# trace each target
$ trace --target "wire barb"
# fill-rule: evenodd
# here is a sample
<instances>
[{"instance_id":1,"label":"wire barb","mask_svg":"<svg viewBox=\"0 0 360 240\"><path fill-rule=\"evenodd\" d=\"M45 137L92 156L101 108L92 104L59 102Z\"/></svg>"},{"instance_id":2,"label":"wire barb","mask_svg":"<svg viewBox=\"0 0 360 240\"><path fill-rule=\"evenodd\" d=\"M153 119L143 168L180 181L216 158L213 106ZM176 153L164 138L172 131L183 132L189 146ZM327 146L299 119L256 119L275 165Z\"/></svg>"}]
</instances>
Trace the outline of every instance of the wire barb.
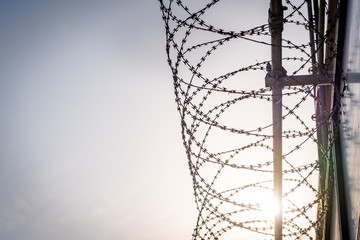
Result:
<instances>
[{"instance_id":1,"label":"wire barb","mask_svg":"<svg viewBox=\"0 0 360 240\"><path fill-rule=\"evenodd\" d=\"M336 42L327 37L337 28L335 22L325 34L321 34L304 15L306 0L298 4L293 1L287 0L283 10L289 9L280 24L276 15L272 16L270 23L234 31L210 23L208 15L221 8L223 1L212 0L198 8L186 4L181 0L159 0L166 33L166 49L169 65L173 75L173 80L175 100L181 121L181 132L193 185L194 194L198 215L192 238L194 240L208 240L221 239L241 231L250 239L272 238L276 203L269 203L273 193L272 131L271 114L271 87L263 87L257 83L263 83L264 75L271 77L271 60L250 56L257 61L248 65L249 54L240 48L266 47L271 46L269 30L271 25L278 24L285 25L284 29L291 28L307 34L310 28L318 37L314 47L307 41L301 42L295 37L291 39L282 38L282 43L284 51L283 64L292 73L286 77L297 79L298 74L306 74L308 69L314 66L312 60L326 42L332 41L333 50L324 64L325 74L336 55ZM318 129L331 120L331 115L341 107L340 103L334 105L338 109L331 109L323 116L321 121L314 121L314 105L323 106L315 94L319 81L311 85L283 86L282 96L284 100L282 104L283 113L282 118L285 128L282 132L284 145L283 162L283 209L277 209L283 213L283 239L314 239L326 214L333 179L330 175L329 182L324 191L319 191L319 160L316 153L317 147L325 157L331 173L332 165L329 152L334 143L334 134L330 139L327 147L323 148L316 135ZM334 93L340 96L340 91L330 82L334 89Z\"/></svg>"}]
</instances>

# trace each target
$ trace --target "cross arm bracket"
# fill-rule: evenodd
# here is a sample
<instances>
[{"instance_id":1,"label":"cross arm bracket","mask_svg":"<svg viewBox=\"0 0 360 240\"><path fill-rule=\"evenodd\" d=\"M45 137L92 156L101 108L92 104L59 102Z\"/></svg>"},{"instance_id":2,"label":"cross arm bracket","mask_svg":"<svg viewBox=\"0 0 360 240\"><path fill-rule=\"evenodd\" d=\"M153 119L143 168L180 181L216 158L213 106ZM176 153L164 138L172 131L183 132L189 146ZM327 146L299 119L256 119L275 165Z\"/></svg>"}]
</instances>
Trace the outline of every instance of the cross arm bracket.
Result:
<instances>
[{"instance_id":1,"label":"cross arm bracket","mask_svg":"<svg viewBox=\"0 0 360 240\"><path fill-rule=\"evenodd\" d=\"M332 83L333 75L331 74L324 75L320 74L313 74L311 75L305 75L289 76L285 76L280 79L282 87L289 86L296 86L315 85L329 85ZM268 87L274 87L276 78L273 77L269 75L265 77L265 86Z\"/></svg>"}]
</instances>

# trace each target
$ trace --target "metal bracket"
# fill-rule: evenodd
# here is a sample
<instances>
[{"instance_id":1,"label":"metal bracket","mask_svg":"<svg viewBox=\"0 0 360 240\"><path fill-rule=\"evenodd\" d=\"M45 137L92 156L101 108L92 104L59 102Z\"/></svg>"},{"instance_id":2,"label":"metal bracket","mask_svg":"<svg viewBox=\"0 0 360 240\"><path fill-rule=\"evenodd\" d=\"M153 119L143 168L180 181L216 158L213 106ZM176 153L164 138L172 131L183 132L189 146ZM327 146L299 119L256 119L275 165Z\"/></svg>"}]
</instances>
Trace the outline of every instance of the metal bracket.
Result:
<instances>
[{"instance_id":1,"label":"metal bracket","mask_svg":"<svg viewBox=\"0 0 360 240\"><path fill-rule=\"evenodd\" d=\"M331 74L324 75L318 74L315 74L311 75L305 75L289 76L285 76L277 80L273 77L269 75L265 77L265 86L268 87L273 87L276 83L281 81L281 83L282 87L289 86L294 86L315 85L331 85L333 77L333 75Z\"/></svg>"}]
</instances>

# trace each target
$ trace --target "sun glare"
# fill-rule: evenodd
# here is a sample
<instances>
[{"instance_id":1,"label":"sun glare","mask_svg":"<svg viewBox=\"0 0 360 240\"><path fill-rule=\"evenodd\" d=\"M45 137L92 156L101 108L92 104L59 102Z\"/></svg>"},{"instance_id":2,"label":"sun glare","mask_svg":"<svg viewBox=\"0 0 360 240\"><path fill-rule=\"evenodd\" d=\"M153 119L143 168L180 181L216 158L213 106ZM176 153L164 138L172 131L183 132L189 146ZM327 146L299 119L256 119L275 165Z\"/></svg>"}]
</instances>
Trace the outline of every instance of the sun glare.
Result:
<instances>
[{"instance_id":1,"label":"sun glare","mask_svg":"<svg viewBox=\"0 0 360 240\"><path fill-rule=\"evenodd\" d=\"M263 210L263 214L264 214L266 218L273 218L279 214L280 212L280 203L279 201L274 199L274 197L272 197L265 200L263 204L260 204L261 209Z\"/></svg>"},{"instance_id":2,"label":"sun glare","mask_svg":"<svg viewBox=\"0 0 360 240\"><path fill-rule=\"evenodd\" d=\"M257 207L258 211L251 211L247 213L247 217L257 219L261 219L267 221L273 222L275 217L281 212L281 206L280 201L276 200L274 197L273 191L269 190L269 189L265 191L262 189L257 189L259 190L254 190L250 192L247 196L247 198L250 202L254 203Z\"/></svg>"}]
</instances>

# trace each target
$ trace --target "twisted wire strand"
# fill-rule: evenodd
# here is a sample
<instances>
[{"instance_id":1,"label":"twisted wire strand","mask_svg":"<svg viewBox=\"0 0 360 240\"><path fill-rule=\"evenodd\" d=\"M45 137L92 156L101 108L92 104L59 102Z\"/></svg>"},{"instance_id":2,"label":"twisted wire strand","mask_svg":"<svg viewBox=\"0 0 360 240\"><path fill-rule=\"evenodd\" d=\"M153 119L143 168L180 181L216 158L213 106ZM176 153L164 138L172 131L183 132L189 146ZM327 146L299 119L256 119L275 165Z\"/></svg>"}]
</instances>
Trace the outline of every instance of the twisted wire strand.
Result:
<instances>
[{"instance_id":1,"label":"twisted wire strand","mask_svg":"<svg viewBox=\"0 0 360 240\"><path fill-rule=\"evenodd\" d=\"M205 240L225 239L235 232L241 231L255 239L273 238L273 216L267 216L266 202L271 198L273 190L272 150L271 143L273 136L271 129L273 125L268 117L269 113L262 110L272 102L271 87L259 87L247 76L250 71L265 78L270 60L257 61L252 64L244 65L240 62L231 70L221 73L218 69L231 62L222 61L214 65L208 64L216 57L221 57L222 51L231 48L231 44L267 46L270 52L269 23L238 31L226 30L208 23L204 17L210 9L223 2L219 0L209 0L199 10L193 11L181 0L159 0L160 7L165 27L167 56L173 79L175 102L180 116L182 141L186 151L189 169L193 182L194 197L198 215L192 237L193 240ZM283 94L283 121L286 128L281 134L286 148L283 155L283 183L284 187L283 198L283 239L314 239L327 210L333 179L330 175L330 182L324 191L319 191L319 161L316 154L306 154L318 150L324 155L332 172L332 166L329 152L333 145L335 133L331 134L326 150L316 138L317 129L333 120L331 116L341 107L340 101L318 122L313 120L314 106L324 107L314 93L319 82L311 86L304 85L284 87ZM316 28L311 29L319 36L314 53L310 53L311 42L295 43L294 39L282 39L284 49L288 50L282 60L284 65L294 69L289 76L295 76L312 68L311 60L322 48L326 44L332 44L334 50L324 64L325 70L329 69L336 56L336 43L328 37L336 28L338 12L334 22L324 34L320 34ZM306 1L297 2L286 0L287 6L293 10L283 18L284 27L297 27L306 34L311 25L308 18L303 14ZM196 39L199 33L208 36L207 40ZM342 92L334 87L334 94L341 96ZM247 59L248 55L244 54L242 58Z\"/></svg>"}]
</instances>

